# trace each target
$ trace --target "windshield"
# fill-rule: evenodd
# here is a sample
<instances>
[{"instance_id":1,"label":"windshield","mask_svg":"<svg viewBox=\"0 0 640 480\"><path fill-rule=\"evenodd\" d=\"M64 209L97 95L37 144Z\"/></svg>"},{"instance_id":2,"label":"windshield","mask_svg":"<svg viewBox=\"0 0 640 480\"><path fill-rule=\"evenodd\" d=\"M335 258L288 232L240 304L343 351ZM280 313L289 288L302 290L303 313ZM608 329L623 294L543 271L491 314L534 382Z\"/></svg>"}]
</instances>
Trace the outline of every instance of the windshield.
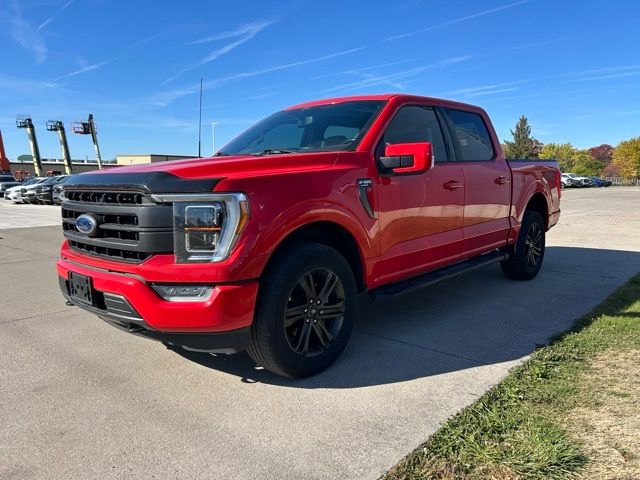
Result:
<instances>
[{"instance_id":1,"label":"windshield","mask_svg":"<svg viewBox=\"0 0 640 480\"><path fill-rule=\"evenodd\" d=\"M55 184L59 179L59 177L57 176L48 177L48 178L39 184L43 186Z\"/></svg>"},{"instance_id":2,"label":"windshield","mask_svg":"<svg viewBox=\"0 0 640 480\"><path fill-rule=\"evenodd\" d=\"M384 104L384 101L352 101L333 104L328 104L278 112L255 125L237 137L219 151L217 155L258 154L296 153L322 151L354 150Z\"/></svg>"}]
</instances>

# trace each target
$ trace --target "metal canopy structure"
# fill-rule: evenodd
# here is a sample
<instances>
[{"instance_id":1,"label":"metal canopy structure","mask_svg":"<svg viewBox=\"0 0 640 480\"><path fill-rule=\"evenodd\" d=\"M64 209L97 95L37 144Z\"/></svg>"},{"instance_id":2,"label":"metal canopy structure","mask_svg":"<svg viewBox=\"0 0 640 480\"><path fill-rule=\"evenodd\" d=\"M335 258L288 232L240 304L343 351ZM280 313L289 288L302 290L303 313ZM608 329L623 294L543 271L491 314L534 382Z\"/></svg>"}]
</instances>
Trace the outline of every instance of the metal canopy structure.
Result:
<instances>
[{"instance_id":1,"label":"metal canopy structure","mask_svg":"<svg viewBox=\"0 0 640 480\"><path fill-rule=\"evenodd\" d=\"M22 129L26 128L32 154L35 176L40 176L43 174L42 169L42 162L38 145L36 135L35 128L31 118L29 115L21 114L17 116L16 123L17 128Z\"/></svg>"},{"instance_id":2,"label":"metal canopy structure","mask_svg":"<svg viewBox=\"0 0 640 480\"><path fill-rule=\"evenodd\" d=\"M98 165L99 170L103 168L102 163L101 156L98 143L97 134L97 127L93 119L93 115L89 114L87 121L72 122L72 129L73 133L85 135L91 135L94 146L96 153Z\"/></svg>"},{"instance_id":3,"label":"metal canopy structure","mask_svg":"<svg viewBox=\"0 0 640 480\"><path fill-rule=\"evenodd\" d=\"M46 129L49 131L57 132L59 138L63 160L65 165L65 174L72 174L73 168L67 139L65 130L64 125L62 121L54 120L49 120L46 125Z\"/></svg>"}]
</instances>

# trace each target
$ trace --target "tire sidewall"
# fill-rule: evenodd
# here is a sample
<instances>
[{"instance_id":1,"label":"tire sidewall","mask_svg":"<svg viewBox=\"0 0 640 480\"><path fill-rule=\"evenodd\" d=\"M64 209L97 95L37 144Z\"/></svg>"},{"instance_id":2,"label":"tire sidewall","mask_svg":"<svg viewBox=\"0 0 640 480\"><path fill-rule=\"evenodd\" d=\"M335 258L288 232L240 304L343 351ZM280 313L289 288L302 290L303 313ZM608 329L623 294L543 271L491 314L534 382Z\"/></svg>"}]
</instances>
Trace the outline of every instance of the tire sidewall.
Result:
<instances>
[{"instance_id":1,"label":"tire sidewall","mask_svg":"<svg viewBox=\"0 0 640 480\"><path fill-rule=\"evenodd\" d=\"M261 330L259 337L266 339L268 345L259 345L262 351L266 346L269 351L267 356L272 358L278 365L278 369L293 377L302 377L311 375L325 369L335 361L344 349L350 336L357 311L357 292L353 274L346 260L335 250L325 245L308 243L299 243L286 250L263 277L266 282L259 292L254 327ZM344 289L345 301L345 313L339 333L333 340L327 350L316 356L306 357L298 354L292 350L286 338L284 324L285 309L289 295L298 280L307 272L317 268L326 268L334 272L339 277Z\"/></svg>"},{"instance_id":2,"label":"tire sidewall","mask_svg":"<svg viewBox=\"0 0 640 480\"><path fill-rule=\"evenodd\" d=\"M541 268L544 258L546 246L546 230L544 222L540 214L534 211L527 211L524 216L521 231L518 240L516 255L518 260L520 270L524 279L532 279L537 275ZM528 266L526 259L526 238L529 230L534 223L538 223L542 233L542 241L540 257L535 267L532 268Z\"/></svg>"}]
</instances>

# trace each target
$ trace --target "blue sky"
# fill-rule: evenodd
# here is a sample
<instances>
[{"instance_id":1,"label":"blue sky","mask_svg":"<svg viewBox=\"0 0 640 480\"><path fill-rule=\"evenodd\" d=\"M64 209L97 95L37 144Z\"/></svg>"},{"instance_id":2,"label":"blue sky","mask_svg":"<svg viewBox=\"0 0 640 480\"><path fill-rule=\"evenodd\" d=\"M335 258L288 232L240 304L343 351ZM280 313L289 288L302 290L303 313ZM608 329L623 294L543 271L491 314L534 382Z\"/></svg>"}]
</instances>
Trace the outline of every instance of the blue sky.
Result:
<instances>
[{"instance_id":1,"label":"blue sky","mask_svg":"<svg viewBox=\"0 0 640 480\"><path fill-rule=\"evenodd\" d=\"M120 153L197 154L198 80L204 78L203 153L211 153L211 121L217 121L216 142L218 148L258 119L288 105L318 98L367 93L403 92L454 99L480 105L490 113L501 139L507 138L519 115L529 116L535 136L544 142L571 142L580 148L640 136L640 2L633 0L469 0L321 1L170 2L146 0L1 0L0 7L0 124L9 158L29 152L26 134L15 127L15 113L31 114L37 127L43 157L61 156L56 136L43 128L47 119L63 120L67 126L92 112L97 120L103 157L111 158ZM89 137L70 135L70 147L73 158L94 157Z\"/></svg>"}]
</instances>

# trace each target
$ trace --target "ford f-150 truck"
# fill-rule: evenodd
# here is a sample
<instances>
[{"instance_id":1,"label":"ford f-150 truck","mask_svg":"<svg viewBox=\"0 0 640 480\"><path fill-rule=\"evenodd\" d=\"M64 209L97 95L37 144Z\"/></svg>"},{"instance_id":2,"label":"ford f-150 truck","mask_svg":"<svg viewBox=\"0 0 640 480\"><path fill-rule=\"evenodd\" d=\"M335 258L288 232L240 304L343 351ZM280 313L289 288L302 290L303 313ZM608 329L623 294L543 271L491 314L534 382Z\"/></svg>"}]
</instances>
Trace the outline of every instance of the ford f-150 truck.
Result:
<instances>
[{"instance_id":1,"label":"ford f-150 truck","mask_svg":"<svg viewBox=\"0 0 640 480\"><path fill-rule=\"evenodd\" d=\"M367 292L375 299L387 301L445 278L495 262L509 278L526 281L537 276L545 253L545 232L559 221L561 188L560 173L555 161L528 160L506 161L488 115L478 107L440 99L392 94L329 99L302 104L277 112L239 135L211 158L189 159L75 175L65 183L62 209L64 240L57 268L61 290L68 301L129 332L161 341L170 348L229 353L245 350L264 368L289 377L305 377L325 369L341 354L352 332L358 294Z\"/></svg>"}]
</instances>

